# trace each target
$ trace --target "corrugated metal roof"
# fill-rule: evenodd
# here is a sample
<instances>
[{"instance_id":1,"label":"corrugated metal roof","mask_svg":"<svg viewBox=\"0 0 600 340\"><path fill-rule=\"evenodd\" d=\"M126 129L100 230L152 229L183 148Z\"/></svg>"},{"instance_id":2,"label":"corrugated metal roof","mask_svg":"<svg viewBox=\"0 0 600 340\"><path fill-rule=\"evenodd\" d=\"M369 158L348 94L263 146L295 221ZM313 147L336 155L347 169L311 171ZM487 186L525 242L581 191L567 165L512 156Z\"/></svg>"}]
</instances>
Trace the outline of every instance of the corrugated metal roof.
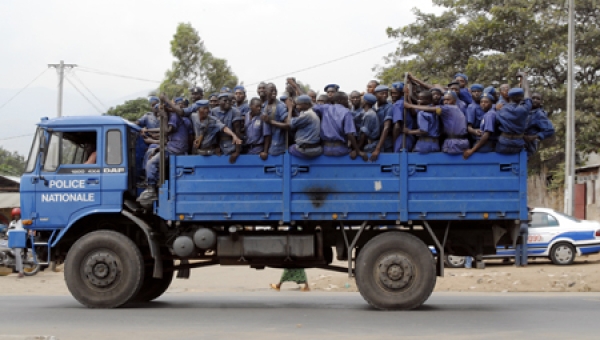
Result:
<instances>
[{"instance_id":1,"label":"corrugated metal roof","mask_svg":"<svg viewBox=\"0 0 600 340\"><path fill-rule=\"evenodd\" d=\"M0 209L7 208L21 207L20 206L20 194L18 193L0 193Z\"/></svg>"},{"instance_id":2,"label":"corrugated metal roof","mask_svg":"<svg viewBox=\"0 0 600 340\"><path fill-rule=\"evenodd\" d=\"M20 183L21 178L16 176L10 176L0 175L0 177L1 177L14 182L16 183Z\"/></svg>"}]
</instances>

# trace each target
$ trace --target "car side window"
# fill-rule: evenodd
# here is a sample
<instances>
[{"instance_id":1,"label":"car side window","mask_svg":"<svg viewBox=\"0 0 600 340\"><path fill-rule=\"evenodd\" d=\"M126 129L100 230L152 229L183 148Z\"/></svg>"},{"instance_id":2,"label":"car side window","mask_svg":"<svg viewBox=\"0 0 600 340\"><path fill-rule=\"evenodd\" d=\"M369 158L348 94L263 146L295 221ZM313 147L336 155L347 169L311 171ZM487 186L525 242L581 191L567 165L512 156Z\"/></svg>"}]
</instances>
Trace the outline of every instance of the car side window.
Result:
<instances>
[{"instance_id":1,"label":"car side window","mask_svg":"<svg viewBox=\"0 0 600 340\"><path fill-rule=\"evenodd\" d=\"M541 212L534 212L532 215L532 221L530 227L531 228L557 227L559 224L556 218L549 214Z\"/></svg>"}]
</instances>

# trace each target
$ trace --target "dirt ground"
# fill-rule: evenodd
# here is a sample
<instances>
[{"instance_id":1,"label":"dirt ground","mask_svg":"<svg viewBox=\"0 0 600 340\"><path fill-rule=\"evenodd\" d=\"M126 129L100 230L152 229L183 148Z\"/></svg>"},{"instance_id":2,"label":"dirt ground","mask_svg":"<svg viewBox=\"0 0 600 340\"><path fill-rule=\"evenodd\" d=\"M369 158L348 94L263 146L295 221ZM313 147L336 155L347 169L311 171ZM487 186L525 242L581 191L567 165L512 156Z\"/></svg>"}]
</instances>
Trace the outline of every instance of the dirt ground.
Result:
<instances>
[{"instance_id":1,"label":"dirt ground","mask_svg":"<svg viewBox=\"0 0 600 340\"><path fill-rule=\"evenodd\" d=\"M600 254L587 257L581 257L571 266L555 266L548 260L532 260L527 268L517 268L512 265L503 264L499 261L486 261L486 269L446 269L445 277L438 278L435 291L466 292L600 292ZM216 266L193 270L190 279L175 279L167 293L172 294L191 292L266 291L270 289L268 284L278 282L282 270L274 269L256 270L244 267L222 267ZM14 274L0 276L0 295L69 295L62 273L46 270L34 276L20 279ZM357 290L354 280L348 278L347 274L316 269L308 269L307 273L311 289L318 291L337 291L352 292ZM285 283L281 290L299 290L295 283Z\"/></svg>"}]
</instances>

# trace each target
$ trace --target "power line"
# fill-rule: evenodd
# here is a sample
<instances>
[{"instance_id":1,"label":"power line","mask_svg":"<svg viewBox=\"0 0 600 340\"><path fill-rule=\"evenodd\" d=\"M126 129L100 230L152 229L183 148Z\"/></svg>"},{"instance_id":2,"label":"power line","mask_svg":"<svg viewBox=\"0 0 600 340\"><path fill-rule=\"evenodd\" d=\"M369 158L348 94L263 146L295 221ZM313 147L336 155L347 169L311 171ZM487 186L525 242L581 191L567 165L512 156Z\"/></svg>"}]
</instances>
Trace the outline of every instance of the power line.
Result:
<instances>
[{"instance_id":1,"label":"power line","mask_svg":"<svg viewBox=\"0 0 600 340\"><path fill-rule=\"evenodd\" d=\"M0 106L0 110L1 109L9 103L15 98L32 84L45 73L48 69L44 69L44 71L43 71L25 86L14 95L10 98L4 103Z\"/></svg>"},{"instance_id":2,"label":"power line","mask_svg":"<svg viewBox=\"0 0 600 340\"><path fill-rule=\"evenodd\" d=\"M143 78L136 77L125 75L118 74L110 72L98 70L86 67L79 67L79 70L83 72L92 73L102 75L118 77L122 78L135 80L148 82L157 83L161 84L161 81L152 80Z\"/></svg>"},{"instance_id":3,"label":"power line","mask_svg":"<svg viewBox=\"0 0 600 340\"><path fill-rule=\"evenodd\" d=\"M394 43L399 39L396 39L391 41L378 45L359 51L350 54L334 59L321 63L304 68L296 71L290 72L263 80L261 82L265 82L284 77L296 74L305 71L320 67L326 65L339 61L361 54L393 43ZM249 86L258 85L261 81L254 83L246 85L244 86Z\"/></svg>"},{"instance_id":4,"label":"power line","mask_svg":"<svg viewBox=\"0 0 600 340\"><path fill-rule=\"evenodd\" d=\"M25 134L23 135L12 136L10 137L0 138L0 141L10 140L24 137L32 136L34 134Z\"/></svg>"},{"instance_id":5,"label":"power line","mask_svg":"<svg viewBox=\"0 0 600 340\"><path fill-rule=\"evenodd\" d=\"M97 107L93 102L89 100L81 90L71 81L69 77L65 77L65 78L76 90L84 99L98 111L98 113L102 114L102 110Z\"/></svg>"},{"instance_id":6,"label":"power line","mask_svg":"<svg viewBox=\"0 0 600 340\"><path fill-rule=\"evenodd\" d=\"M108 106L106 105L88 88L76 74L74 70L68 74L71 76L76 80L90 93L93 98L95 98L98 103L104 107L104 109L108 109Z\"/></svg>"}]
</instances>

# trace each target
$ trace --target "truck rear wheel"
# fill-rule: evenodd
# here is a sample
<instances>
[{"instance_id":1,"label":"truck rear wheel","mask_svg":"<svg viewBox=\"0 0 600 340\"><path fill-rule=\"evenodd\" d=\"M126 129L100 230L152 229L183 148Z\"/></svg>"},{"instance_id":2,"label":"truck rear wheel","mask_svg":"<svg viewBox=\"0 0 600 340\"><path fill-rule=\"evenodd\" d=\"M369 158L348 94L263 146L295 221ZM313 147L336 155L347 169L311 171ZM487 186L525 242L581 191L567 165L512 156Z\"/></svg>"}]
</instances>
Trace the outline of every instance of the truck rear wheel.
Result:
<instances>
[{"instance_id":1,"label":"truck rear wheel","mask_svg":"<svg viewBox=\"0 0 600 340\"><path fill-rule=\"evenodd\" d=\"M66 284L73 297L81 303L92 308L112 308L121 306L131 300L137 293L141 287L144 274L144 262L139 248L126 236L115 231L101 230L86 235L81 238L72 246L67 255L64 267L64 273Z\"/></svg>"},{"instance_id":2,"label":"truck rear wheel","mask_svg":"<svg viewBox=\"0 0 600 340\"><path fill-rule=\"evenodd\" d=\"M154 260L146 261L144 281L136 297L131 301L138 302L149 302L154 300L164 294L172 282L174 274L174 261L171 259L162 259L163 273L163 277L159 279L153 277ZM161 249L161 253L164 254L168 253L168 249Z\"/></svg>"},{"instance_id":3,"label":"truck rear wheel","mask_svg":"<svg viewBox=\"0 0 600 340\"><path fill-rule=\"evenodd\" d=\"M418 308L429 298L435 286L436 280L436 271L434 259L428 247L419 239L413 235L401 232L388 232L379 235L367 242L358 256L356 263L356 283L360 293L369 304L378 309L387 310L404 310Z\"/></svg>"}]
</instances>

